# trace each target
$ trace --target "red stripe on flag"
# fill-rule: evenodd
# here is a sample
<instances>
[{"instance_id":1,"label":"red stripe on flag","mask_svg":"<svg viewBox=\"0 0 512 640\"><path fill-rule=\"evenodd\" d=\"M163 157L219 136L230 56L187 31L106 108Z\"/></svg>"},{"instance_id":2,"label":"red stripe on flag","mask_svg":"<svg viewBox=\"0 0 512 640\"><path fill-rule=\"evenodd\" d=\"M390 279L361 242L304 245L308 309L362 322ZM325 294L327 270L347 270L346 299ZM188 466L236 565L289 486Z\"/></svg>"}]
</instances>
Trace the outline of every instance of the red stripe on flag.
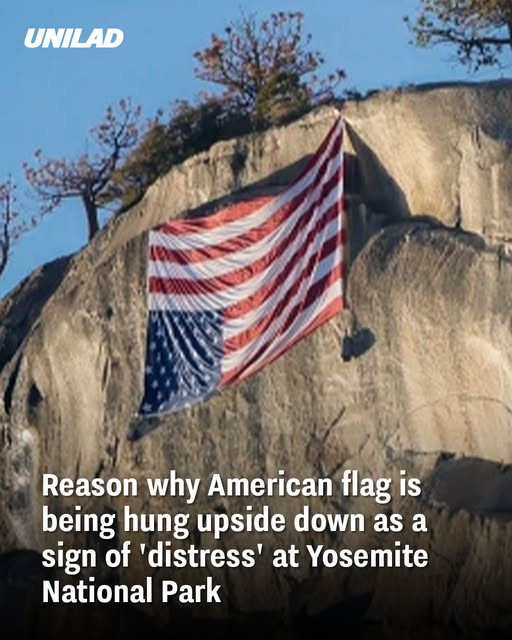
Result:
<instances>
[{"instance_id":1,"label":"red stripe on flag","mask_svg":"<svg viewBox=\"0 0 512 640\"><path fill-rule=\"evenodd\" d=\"M223 315L226 320L232 320L239 318L256 309L263 304L277 292L289 276L290 272L304 255L310 248L305 243L293 255L288 263L273 280L267 283L252 295L229 306L224 309ZM328 256L339 246L339 236L338 234L330 239L320 250L315 250L301 274L299 280L311 274L316 264Z\"/></svg>"},{"instance_id":2,"label":"red stripe on flag","mask_svg":"<svg viewBox=\"0 0 512 640\"><path fill-rule=\"evenodd\" d=\"M247 368L246 364L235 370L229 371L222 376L219 389L223 389L226 385L244 381L247 378L257 373L263 368L275 360L281 355L334 316L343 310L343 304L341 297L334 300L316 317L312 321L306 328L291 340L287 342L278 350L266 359L262 360L255 369L244 375L239 375L243 370Z\"/></svg>"},{"instance_id":3,"label":"red stripe on flag","mask_svg":"<svg viewBox=\"0 0 512 640\"><path fill-rule=\"evenodd\" d=\"M268 265L289 247L311 219L311 213L340 180L340 172L336 172L330 181L324 185L316 202L309 207L300 218L297 226L293 228L293 233L284 238L281 242L273 246L269 252L249 265L216 277L194 280L186 278L169 278L149 277L149 293L156 293L190 295L205 293L221 290L240 284L252 278L266 269ZM327 211L303 241L304 245L310 242L316 230L326 218L332 219L340 213L341 203L338 202Z\"/></svg>"},{"instance_id":4,"label":"red stripe on flag","mask_svg":"<svg viewBox=\"0 0 512 640\"><path fill-rule=\"evenodd\" d=\"M212 293L216 291L225 290L243 283L261 273L281 254L291 245L295 242L296 238L290 234L282 241L261 258L242 268L217 277L192 280L191 279L150 277L149 282L149 289L150 293L185 295L196 295ZM307 250L307 246L320 231L331 221L339 215L339 207L337 203L324 213L323 217L318 220L314 228L310 230L302 245L300 254L297 259ZM302 228L293 231L302 232ZM306 226L304 221L301 227ZM294 267L293 263L290 268Z\"/></svg>"},{"instance_id":5,"label":"red stripe on flag","mask_svg":"<svg viewBox=\"0 0 512 640\"><path fill-rule=\"evenodd\" d=\"M315 302L326 290L326 281L331 285L336 281L342 279L342 270L341 265L338 265L324 278L316 283L308 292L306 298L296 305L289 311L284 324L280 327L279 332L274 334L263 342L257 351L241 365L223 375L223 381L225 375L236 376L242 370L250 369L259 359L271 345L276 340L283 336L293 323L299 313L305 310ZM341 288L340 290L340 302L341 300Z\"/></svg>"},{"instance_id":6,"label":"red stripe on flag","mask_svg":"<svg viewBox=\"0 0 512 640\"><path fill-rule=\"evenodd\" d=\"M216 212L210 215L194 219L194 218L175 220L165 223L154 230L160 233L174 235L192 234L215 228L242 218L251 214L256 210L267 204L275 198L275 196L264 196L253 199L247 200L231 205Z\"/></svg>"},{"instance_id":7,"label":"red stripe on flag","mask_svg":"<svg viewBox=\"0 0 512 640\"><path fill-rule=\"evenodd\" d=\"M290 265L284 270L279 273L271 282L267 283L252 295L225 308L223 312L223 317L227 320L235 319L245 315L265 303L282 285L285 281L290 271L304 254L304 248L309 248L304 246L296 252L290 261ZM321 250L319 255L318 251L311 257L307 266L308 271L307 275L309 275L315 263L315 258L319 261L328 256L337 246L344 244L345 238L345 231L341 229L337 236L332 238L327 249L325 245ZM330 245L335 244L334 248ZM302 278L305 272L302 273Z\"/></svg>"},{"instance_id":8,"label":"red stripe on flag","mask_svg":"<svg viewBox=\"0 0 512 640\"><path fill-rule=\"evenodd\" d=\"M150 259L162 262L171 262L184 265L218 258L243 249L261 240L269 235L283 223L300 205L305 200L307 192L314 190L321 182L330 163L337 154L333 153L320 167L314 182L275 212L270 218L257 227L252 228L248 231L214 245L205 245L200 248L183 249L178 250L157 245L150 246ZM334 184L338 182L343 170L342 164L335 175L331 177L324 185L331 185L334 189ZM164 233L169 235L173 233L173 228L170 223ZM324 187L321 196L324 194L325 186ZM307 211L302 215L309 215Z\"/></svg>"},{"instance_id":9,"label":"red stripe on flag","mask_svg":"<svg viewBox=\"0 0 512 640\"><path fill-rule=\"evenodd\" d=\"M216 228L239 219L252 213L257 207L252 208L250 204L252 200L218 211L214 214L194 219L184 219L171 221L159 226L154 230L161 233L175 235L193 234L202 232ZM334 125L329 135L324 141L319 149L311 159L303 170L299 175L291 184L287 186L287 190L292 189L308 172L312 170L330 143L332 134L337 125ZM334 143L330 154L318 168L317 176L313 179L312 183L318 182L318 174L325 169L325 164L334 157L340 153L342 144L342 134L340 133ZM261 207L273 198L261 198Z\"/></svg>"},{"instance_id":10,"label":"red stripe on flag","mask_svg":"<svg viewBox=\"0 0 512 640\"><path fill-rule=\"evenodd\" d=\"M303 178L312 168L318 159L325 151L327 147L328 147L335 132L340 123L336 121L331 128L318 149L307 163L304 168L297 177L292 184L295 184ZM344 131L342 127L338 135L339 139L335 141L335 146L341 148L343 144L343 139Z\"/></svg>"},{"instance_id":11,"label":"red stripe on flag","mask_svg":"<svg viewBox=\"0 0 512 640\"><path fill-rule=\"evenodd\" d=\"M271 325L275 323L284 312L305 280L310 275L321 258L317 254L310 262L301 276L276 304L271 313L262 318L252 326L232 337L224 341L223 350L225 354L239 350L264 333ZM310 287L306 296L292 308L291 317L294 318L298 312L312 304L321 293L338 279L343 278L343 270L342 265L337 265L337 268L329 273ZM329 242L324 245L325 251L325 257L335 251L338 245L334 236ZM286 331L286 327L278 333Z\"/></svg>"},{"instance_id":12,"label":"red stripe on flag","mask_svg":"<svg viewBox=\"0 0 512 640\"><path fill-rule=\"evenodd\" d=\"M244 233L226 240L215 245L205 245L200 248L194 248L182 250L171 249L157 245L151 245L150 250L150 260L162 262L170 262L182 265L220 258L229 254L240 251L268 236L288 218L305 197L301 194L277 211L274 215L258 227L255 227Z\"/></svg>"}]
</instances>

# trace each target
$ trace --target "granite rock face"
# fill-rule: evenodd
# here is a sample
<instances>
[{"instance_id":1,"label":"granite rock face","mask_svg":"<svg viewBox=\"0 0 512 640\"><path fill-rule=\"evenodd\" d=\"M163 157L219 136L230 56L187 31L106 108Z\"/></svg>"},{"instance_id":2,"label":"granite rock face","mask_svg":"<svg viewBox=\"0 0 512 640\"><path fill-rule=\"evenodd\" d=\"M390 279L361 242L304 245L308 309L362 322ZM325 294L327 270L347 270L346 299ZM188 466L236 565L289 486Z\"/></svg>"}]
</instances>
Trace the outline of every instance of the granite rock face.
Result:
<instances>
[{"instance_id":1,"label":"granite rock face","mask_svg":"<svg viewBox=\"0 0 512 640\"><path fill-rule=\"evenodd\" d=\"M408 522L416 511L427 514L430 533L400 533L400 540L428 549L431 558L427 569L315 571L305 565L290 576L264 563L251 573L212 571L229 597L216 610L197 608L196 615L248 615L263 611L291 618L344 608L346 603L365 602L359 614L368 620L393 620L405 627L419 618L465 630L509 629L512 624L512 474L506 465L512 464L512 258L508 257L512 232L512 82L426 87L382 94L342 107L347 123L347 181L350 234L348 297L350 309L320 329L258 375L199 406L161 419L159 428L138 442L127 441L127 433L142 392L146 326L145 270L147 230L171 217L205 214L236 199L273 193L295 176L338 116L334 108L325 108L287 126L217 145L185 162L157 182L138 205L110 224L82 253L36 273L0 304L0 550L41 549L54 540L41 534L41 473L49 472L68 477L164 477L174 468L183 476L208 478L215 471L229 477L272 477L282 468L292 477L338 476L347 468L365 475L399 478L401 469L422 479L424 490L420 499L395 496L387 508L402 513ZM369 531L342 535L310 534L308 541L336 548L373 548L395 540ZM318 498L309 501L313 510L374 513L382 508L365 498L331 503ZM149 499L146 493L129 501L134 510L154 512L190 510L180 499ZM302 547L305 539L291 532L264 538L267 549L294 542ZM83 509L120 511L126 499L92 500ZM199 500L191 509L243 509L244 500L215 503ZM290 515L297 510L297 501L270 499L273 509ZM123 580L135 581L146 569L135 562ZM341 359L341 341L348 331L351 360ZM54 510L68 509L71 502L53 499ZM149 613L164 618L173 614L156 608ZM243 546L244 538L235 538L229 544ZM85 540L77 534L75 547Z\"/></svg>"}]
</instances>

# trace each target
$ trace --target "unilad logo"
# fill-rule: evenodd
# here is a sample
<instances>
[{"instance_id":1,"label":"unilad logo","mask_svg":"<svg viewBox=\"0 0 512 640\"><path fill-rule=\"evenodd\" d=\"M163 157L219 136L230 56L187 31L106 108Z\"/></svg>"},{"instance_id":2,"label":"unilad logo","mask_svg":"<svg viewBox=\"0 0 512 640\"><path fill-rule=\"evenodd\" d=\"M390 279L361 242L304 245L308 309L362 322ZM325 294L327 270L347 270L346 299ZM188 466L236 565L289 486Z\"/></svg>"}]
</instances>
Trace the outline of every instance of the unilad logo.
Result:
<instances>
[{"instance_id":1,"label":"unilad logo","mask_svg":"<svg viewBox=\"0 0 512 640\"><path fill-rule=\"evenodd\" d=\"M124 34L121 29L113 28L104 29L100 28L94 28L85 38L82 34L83 29L79 28L29 28L26 34L24 43L27 48L89 48L93 47L98 48L115 48L121 45L124 39Z\"/></svg>"}]
</instances>

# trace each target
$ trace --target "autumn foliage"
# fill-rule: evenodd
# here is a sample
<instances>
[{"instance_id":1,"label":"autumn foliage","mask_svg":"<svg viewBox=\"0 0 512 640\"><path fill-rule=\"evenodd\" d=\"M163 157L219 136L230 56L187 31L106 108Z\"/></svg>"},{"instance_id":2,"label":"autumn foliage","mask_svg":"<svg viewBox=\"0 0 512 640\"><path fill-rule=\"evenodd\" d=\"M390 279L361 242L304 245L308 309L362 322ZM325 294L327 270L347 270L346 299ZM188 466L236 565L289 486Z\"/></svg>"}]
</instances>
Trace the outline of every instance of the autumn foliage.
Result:
<instances>
[{"instance_id":1,"label":"autumn foliage","mask_svg":"<svg viewBox=\"0 0 512 640\"><path fill-rule=\"evenodd\" d=\"M312 106L332 98L337 85L346 75L341 68L321 80L317 71L325 62L320 52L310 48L311 34L304 33L303 12L280 12L271 14L270 18L258 22L255 16L245 16L226 27L223 35L212 34L210 45L203 50L195 52L194 56L198 64L195 73L198 78L221 86L223 91L221 96L228 108L244 113L252 113L259 103L260 118L263 108L262 94L266 91L267 99L273 98L270 88L274 87L284 103L287 99L297 107ZM283 92L283 86L288 90Z\"/></svg>"},{"instance_id":2,"label":"autumn foliage","mask_svg":"<svg viewBox=\"0 0 512 640\"><path fill-rule=\"evenodd\" d=\"M270 19L259 22L253 17L242 16L239 21L228 26L223 37L212 35L210 46L194 54L198 65L195 72L198 77L221 86L223 91L215 94L203 92L196 101L178 100L173 103L166 119L162 113L153 121L137 146L115 170L111 182L104 195L105 200L119 197L124 210L140 199L150 184L177 164L194 154L207 149L217 141L238 136L266 126L282 123L299 116L318 104L333 98L336 85L345 76L341 69L320 80L317 69L325 62L320 53L310 49L311 35L303 33L303 13L280 13L271 14Z\"/></svg>"}]
</instances>

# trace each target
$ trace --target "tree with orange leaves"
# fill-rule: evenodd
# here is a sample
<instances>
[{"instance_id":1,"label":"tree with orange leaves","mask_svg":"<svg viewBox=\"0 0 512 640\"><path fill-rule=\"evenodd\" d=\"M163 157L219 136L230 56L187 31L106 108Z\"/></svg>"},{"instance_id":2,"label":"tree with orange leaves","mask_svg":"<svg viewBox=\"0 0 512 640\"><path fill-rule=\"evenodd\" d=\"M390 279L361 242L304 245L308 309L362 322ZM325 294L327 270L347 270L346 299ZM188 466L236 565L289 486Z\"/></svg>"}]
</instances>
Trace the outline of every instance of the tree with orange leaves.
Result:
<instances>
[{"instance_id":1,"label":"tree with orange leaves","mask_svg":"<svg viewBox=\"0 0 512 640\"><path fill-rule=\"evenodd\" d=\"M258 22L255 16L242 15L241 19L228 25L222 37L213 33L210 45L203 50L195 52L194 56L198 63L195 73L198 78L223 86L223 97L229 107L245 113L252 113L263 91L270 92L268 87L276 86L281 92L284 85L301 94L300 102L304 104L304 96L311 105L333 98L337 83L346 76L341 68L321 80L316 72L325 61L319 51L310 49L311 35L304 33L304 15L300 12L276 12L268 19Z\"/></svg>"}]
</instances>

